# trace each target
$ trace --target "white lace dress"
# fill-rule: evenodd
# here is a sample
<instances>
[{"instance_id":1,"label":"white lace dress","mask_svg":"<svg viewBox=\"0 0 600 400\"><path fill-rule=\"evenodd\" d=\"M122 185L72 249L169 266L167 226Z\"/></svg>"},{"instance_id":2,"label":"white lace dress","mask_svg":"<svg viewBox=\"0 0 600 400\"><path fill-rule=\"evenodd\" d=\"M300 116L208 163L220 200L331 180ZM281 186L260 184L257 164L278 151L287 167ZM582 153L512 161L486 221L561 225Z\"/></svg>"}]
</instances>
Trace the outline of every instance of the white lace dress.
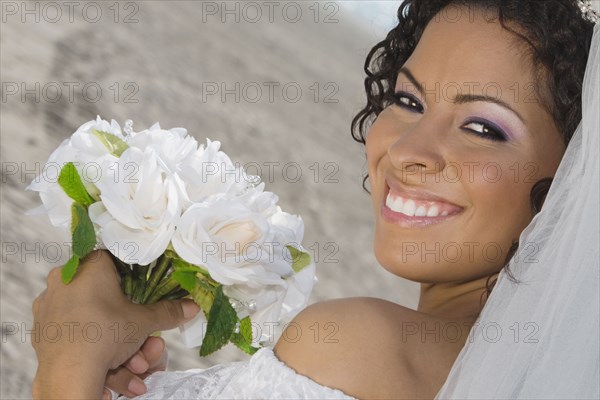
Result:
<instances>
[{"instance_id":1,"label":"white lace dress","mask_svg":"<svg viewBox=\"0 0 600 400\"><path fill-rule=\"evenodd\" d=\"M145 394L135 399L143 399L255 399L356 399L338 390L323 386L305 376L299 374L279 360L270 348L260 348L249 360L217 365L207 369L194 369L183 371L154 373L145 380L148 390ZM126 398L118 397L119 400Z\"/></svg>"}]
</instances>

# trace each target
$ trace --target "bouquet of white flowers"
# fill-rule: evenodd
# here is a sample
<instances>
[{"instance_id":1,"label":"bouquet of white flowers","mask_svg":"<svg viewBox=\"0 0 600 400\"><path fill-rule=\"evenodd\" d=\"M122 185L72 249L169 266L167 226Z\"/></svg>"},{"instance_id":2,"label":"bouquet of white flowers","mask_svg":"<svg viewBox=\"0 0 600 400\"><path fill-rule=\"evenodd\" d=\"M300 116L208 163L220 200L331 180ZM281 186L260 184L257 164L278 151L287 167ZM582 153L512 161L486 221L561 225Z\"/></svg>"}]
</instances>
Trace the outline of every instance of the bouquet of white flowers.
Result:
<instances>
[{"instance_id":1,"label":"bouquet of white flowers","mask_svg":"<svg viewBox=\"0 0 600 400\"><path fill-rule=\"evenodd\" d=\"M249 175L220 150L220 142L208 140L200 145L184 128L162 129L158 123L146 130L134 133L131 121L127 121L123 129L113 120L109 123L99 117L82 125L52 153L41 173L28 188L39 192L43 204L31 213L47 213L53 225L70 231L72 238L72 255L62 270L63 283L68 284L75 275L80 261L94 249L108 249L120 274L124 293L134 302L146 304L166 299L191 297L204 311L181 329L187 346L200 346L200 356L208 355L230 342L249 354L273 341L273 324L288 321L306 305L315 280L315 264L301 245L305 227L300 217L283 212L277 204L278 196L265 190L259 177Z\"/></svg>"}]
</instances>

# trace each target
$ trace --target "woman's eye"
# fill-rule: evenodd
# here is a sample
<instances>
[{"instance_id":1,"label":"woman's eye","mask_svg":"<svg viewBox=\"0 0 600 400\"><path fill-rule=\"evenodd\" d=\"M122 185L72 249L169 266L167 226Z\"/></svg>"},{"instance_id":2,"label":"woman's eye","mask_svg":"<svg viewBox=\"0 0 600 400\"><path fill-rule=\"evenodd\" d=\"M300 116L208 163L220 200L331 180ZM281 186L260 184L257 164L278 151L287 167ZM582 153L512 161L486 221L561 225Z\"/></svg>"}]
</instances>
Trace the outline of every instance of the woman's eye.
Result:
<instances>
[{"instance_id":1,"label":"woman's eye","mask_svg":"<svg viewBox=\"0 0 600 400\"><path fill-rule=\"evenodd\" d=\"M472 121L464 125L464 129L480 137L496 141L507 141L507 136L502 130L491 123L486 121Z\"/></svg>"},{"instance_id":2,"label":"woman's eye","mask_svg":"<svg viewBox=\"0 0 600 400\"><path fill-rule=\"evenodd\" d=\"M408 93L404 92L397 92L394 96L394 104L407 109L410 111L422 113L424 112L424 108L414 96Z\"/></svg>"}]
</instances>

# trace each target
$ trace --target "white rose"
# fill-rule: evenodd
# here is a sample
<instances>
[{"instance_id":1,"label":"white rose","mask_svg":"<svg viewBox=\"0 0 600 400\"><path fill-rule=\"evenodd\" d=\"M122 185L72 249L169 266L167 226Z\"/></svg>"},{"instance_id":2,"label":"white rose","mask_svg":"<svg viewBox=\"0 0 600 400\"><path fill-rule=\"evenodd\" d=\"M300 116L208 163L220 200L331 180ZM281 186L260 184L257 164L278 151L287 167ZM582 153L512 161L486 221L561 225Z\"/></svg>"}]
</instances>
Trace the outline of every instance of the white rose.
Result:
<instances>
[{"instance_id":1,"label":"white rose","mask_svg":"<svg viewBox=\"0 0 600 400\"><path fill-rule=\"evenodd\" d=\"M128 141L129 146L138 148L143 151L151 147L157 154L163 168L172 173L176 172L179 164L183 162L197 151L198 144L195 138L188 135L186 128L174 128L167 130L161 129L160 124L155 122L149 129L132 134Z\"/></svg>"},{"instance_id":2,"label":"white rose","mask_svg":"<svg viewBox=\"0 0 600 400\"><path fill-rule=\"evenodd\" d=\"M181 217L172 240L173 246L178 255L190 263L206 267L213 279L225 285L240 283L255 287L267 284L278 284L281 276L288 276L293 272L289 258L284 252L273 252L273 233L267 220L238 201L222 197L213 197L211 202L191 206Z\"/></svg>"},{"instance_id":3,"label":"white rose","mask_svg":"<svg viewBox=\"0 0 600 400\"><path fill-rule=\"evenodd\" d=\"M108 149L93 132L93 129L110 133L123 140L121 129L118 123L113 120L109 123L98 116L96 120L89 121L80 126L77 130L69 139L65 139L60 145L50 156L41 173L26 189L39 192L43 205L31 211L27 214L48 214L50 220L53 225L69 229L71 218L71 212L70 208L73 200L66 195L58 183L58 177L63 166L69 162L73 162L89 194L96 199L99 193L94 183L101 177L101 164L108 160L116 161L117 159L114 155L110 154Z\"/></svg>"},{"instance_id":4,"label":"white rose","mask_svg":"<svg viewBox=\"0 0 600 400\"><path fill-rule=\"evenodd\" d=\"M237 200L245 204L251 209L265 218L270 219L280 208L276 205L279 199L277 195L272 192L264 191L265 183L261 181L259 184L253 187L249 187L242 193L236 196Z\"/></svg>"},{"instance_id":5,"label":"white rose","mask_svg":"<svg viewBox=\"0 0 600 400\"><path fill-rule=\"evenodd\" d=\"M297 215L290 214L281 210L280 206L276 206L276 210L268 219L274 228L276 233L276 240L286 244L291 244L297 247L302 243L304 232L304 224L302 218Z\"/></svg>"},{"instance_id":6,"label":"white rose","mask_svg":"<svg viewBox=\"0 0 600 400\"><path fill-rule=\"evenodd\" d=\"M226 194L230 196L235 196L245 191L249 183L256 183L259 177L248 176L242 168L234 165L229 156L220 150L220 142L207 139L206 145L202 144L194 154L178 165L177 173L183 181L188 195L188 205L204 201L211 196L218 194Z\"/></svg>"},{"instance_id":7,"label":"white rose","mask_svg":"<svg viewBox=\"0 0 600 400\"><path fill-rule=\"evenodd\" d=\"M117 164L113 165L104 164L104 173L97 185L101 192L101 201L91 205L89 211L91 220L100 226L100 230L102 242L113 254L124 262L146 265L157 259L166 249L171 239L177 222L181 213L179 194L173 176L169 174L161 167L157 153L151 147L143 151L131 146L122 155Z\"/></svg>"}]
</instances>

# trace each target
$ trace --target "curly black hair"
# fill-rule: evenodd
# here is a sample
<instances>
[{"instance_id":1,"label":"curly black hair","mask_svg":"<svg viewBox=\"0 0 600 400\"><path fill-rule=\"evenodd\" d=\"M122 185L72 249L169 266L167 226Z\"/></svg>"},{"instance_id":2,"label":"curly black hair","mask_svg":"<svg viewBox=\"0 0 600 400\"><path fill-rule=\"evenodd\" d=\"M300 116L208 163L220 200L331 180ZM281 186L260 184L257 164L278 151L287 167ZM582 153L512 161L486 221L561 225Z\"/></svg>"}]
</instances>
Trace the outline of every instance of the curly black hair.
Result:
<instances>
[{"instance_id":1,"label":"curly black hair","mask_svg":"<svg viewBox=\"0 0 600 400\"><path fill-rule=\"evenodd\" d=\"M364 81L367 100L366 106L357 113L351 122L351 133L353 138L364 146L368 129L379 114L392 102L398 72L413 52L429 22L447 7L466 7L470 10L479 9L485 11L486 19L490 14L508 31L520 38L530 52L536 74L535 90L540 104L550 113L567 146L582 117L581 101L583 80L593 33L594 24L584 18L576 0L404 0L397 12L398 24L387 35L385 39L375 45L368 54L363 68L367 76ZM532 211L534 215L540 210L551 183L552 178L545 178L534 185L530 194ZM518 242L513 242L505 260L504 267L510 279L517 283L507 266L518 247ZM496 281L490 282L489 277L484 294L489 296ZM363 188L368 191L366 187L368 175L364 175Z\"/></svg>"}]
</instances>

